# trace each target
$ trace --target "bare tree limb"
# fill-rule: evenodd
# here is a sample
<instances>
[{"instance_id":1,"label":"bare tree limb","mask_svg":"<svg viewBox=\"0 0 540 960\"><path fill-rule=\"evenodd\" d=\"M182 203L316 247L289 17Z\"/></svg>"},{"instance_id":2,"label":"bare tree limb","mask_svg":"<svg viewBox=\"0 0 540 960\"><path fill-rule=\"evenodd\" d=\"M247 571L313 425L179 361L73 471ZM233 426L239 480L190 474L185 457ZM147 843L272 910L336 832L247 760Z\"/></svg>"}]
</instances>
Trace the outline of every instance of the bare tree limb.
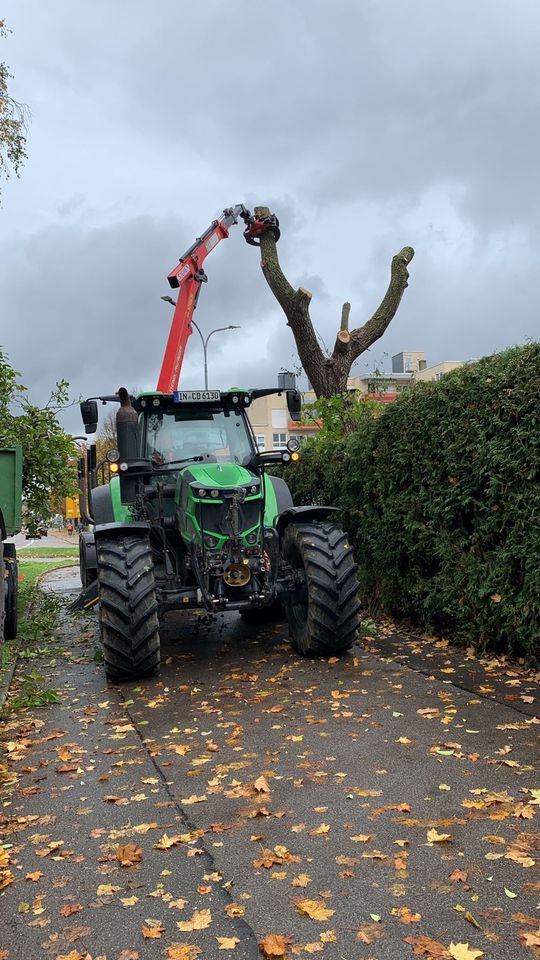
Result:
<instances>
[{"instance_id":1,"label":"bare tree limb","mask_svg":"<svg viewBox=\"0 0 540 960\"><path fill-rule=\"evenodd\" d=\"M268 285L284 311L295 340L300 360L317 396L327 396L347 390L347 380L352 363L378 339L382 336L396 313L407 285L409 275L407 267L414 255L413 247L405 247L392 259L390 282L387 290L377 310L364 325L349 332L350 302L343 303L340 326L332 354L327 356L321 348L314 330L309 311L312 294L303 288L294 289L282 271L277 252L275 238L271 231L261 234L261 266ZM255 207L255 216L263 218L269 215L268 207Z\"/></svg>"}]
</instances>

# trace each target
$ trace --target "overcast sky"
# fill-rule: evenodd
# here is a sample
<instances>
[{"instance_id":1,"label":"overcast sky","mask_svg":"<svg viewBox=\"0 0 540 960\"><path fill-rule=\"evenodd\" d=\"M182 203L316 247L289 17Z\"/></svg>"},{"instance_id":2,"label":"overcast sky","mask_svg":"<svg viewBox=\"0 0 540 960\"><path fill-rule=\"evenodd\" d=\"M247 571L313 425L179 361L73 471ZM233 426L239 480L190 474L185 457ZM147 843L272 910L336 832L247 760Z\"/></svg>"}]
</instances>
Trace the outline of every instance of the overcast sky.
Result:
<instances>
[{"instance_id":1,"label":"overcast sky","mask_svg":"<svg viewBox=\"0 0 540 960\"><path fill-rule=\"evenodd\" d=\"M392 353L425 349L429 363L478 357L540 336L540 161L540 5L537 0L414 0L406 5L400 0L208 0L194 5L172 0L151 4L137 0L5 0L0 11L14 32L0 47L14 75L12 94L31 109L27 162L20 177L3 186L0 214L0 341L39 402L57 378L68 377L75 395L114 391L119 385L154 387L173 311L158 298L170 291L165 277L182 252L226 205L267 203L281 219L281 264L292 283L314 291L312 318L324 343L333 343L343 299L352 302L351 325L367 321L387 287L391 257L406 243L416 250L402 304L386 335L354 366L357 374L375 366L389 368ZM243 329L215 335L209 348L210 386L273 384L280 367L290 368L296 357L294 341L260 271L258 252L244 243L239 225L205 263L210 282L203 288L195 318L204 331L231 323ZM196 333L190 340L181 381L186 388L202 386L202 354ZM65 422L78 433L78 415Z\"/></svg>"}]
</instances>

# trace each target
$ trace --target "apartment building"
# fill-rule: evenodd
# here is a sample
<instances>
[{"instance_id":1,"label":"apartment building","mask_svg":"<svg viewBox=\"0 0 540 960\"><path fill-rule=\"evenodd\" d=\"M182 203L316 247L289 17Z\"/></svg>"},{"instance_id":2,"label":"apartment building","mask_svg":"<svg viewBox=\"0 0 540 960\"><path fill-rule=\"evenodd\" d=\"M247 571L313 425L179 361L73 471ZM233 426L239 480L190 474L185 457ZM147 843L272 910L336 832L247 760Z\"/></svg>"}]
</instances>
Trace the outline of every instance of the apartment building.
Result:
<instances>
[{"instance_id":1,"label":"apartment building","mask_svg":"<svg viewBox=\"0 0 540 960\"><path fill-rule=\"evenodd\" d=\"M348 390L356 391L385 403L390 403L414 382L438 380L451 370L464 365L465 361L443 361L428 368L425 353L421 351L408 351L392 356L392 371L388 373L374 373L348 378ZM289 420L285 394L258 398L249 409L249 416L258 445L260 450L285 449L288 440L294 437L300 440L317 432L321 425L318 421L302 424ZM294 386L294 374L279 374L278 383L284 387ZM312 389L302 393L303 404L308 404L316 399Z\"/></svg>"}]
</instances>

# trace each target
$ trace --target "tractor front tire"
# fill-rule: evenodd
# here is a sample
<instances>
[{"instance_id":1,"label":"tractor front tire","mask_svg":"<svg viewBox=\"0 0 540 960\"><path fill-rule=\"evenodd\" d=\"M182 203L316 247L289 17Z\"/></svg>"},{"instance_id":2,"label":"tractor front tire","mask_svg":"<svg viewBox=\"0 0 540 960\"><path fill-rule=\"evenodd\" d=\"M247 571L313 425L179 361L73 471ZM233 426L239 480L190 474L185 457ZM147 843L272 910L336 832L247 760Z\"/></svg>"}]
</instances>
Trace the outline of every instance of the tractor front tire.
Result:
<instances>
[{"instance_id":1,"label":"tractor front tire","mask_svg":"<svg viewBox=\"0 0 540 960\"><path fill-rule=\"evenodd\" d=\"M307 657L338 655L344 653L353 646L358 634L360 606L356 573L356 566L346 533L329 521L292 524L286 528L282 543L282 555L293 569L301 571L305 578L305 595L300 602L284 601L292 647L300 654Z\"/></svg>"},{"instance_id":2,"label":"tractor front tire","mask_svg":"<svg viewBox=\"0 0 540 960\"><path fill-rule=\"evenodd\" d=\"M5 639L15 639L17 635L18 618L17 611L18 585L18 564L16 554L16 548L14 544L4 544L5 588L6 592L5 597L5 612L4 633Z\"/></svg>"},{"instance_id":3,"label":"tractor front tire","mask_svg":"<svg viewBox=\"0 0 540 960\"><path fill-rule=\"evenodd\" d=\"M126 536L117 538L97 537L97 573L100 616L100 626L107 679L117 682L133 680L157 675L160 664L160 640L152 553L149 538L145 537Z\"/></svg>"}]
</instances>

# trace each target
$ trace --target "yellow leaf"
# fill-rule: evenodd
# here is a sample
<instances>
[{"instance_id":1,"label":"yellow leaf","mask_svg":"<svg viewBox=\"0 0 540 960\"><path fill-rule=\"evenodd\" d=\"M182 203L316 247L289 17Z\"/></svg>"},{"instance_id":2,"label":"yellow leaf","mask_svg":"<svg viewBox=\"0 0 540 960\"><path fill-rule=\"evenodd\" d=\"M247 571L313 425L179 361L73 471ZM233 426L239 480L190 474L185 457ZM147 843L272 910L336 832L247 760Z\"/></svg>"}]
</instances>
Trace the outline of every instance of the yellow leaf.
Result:
<instances>
[{"instance_id":1,"label":"yellow leaf","mask_svg":"<svg viewBox=\"0 0 540 960\"><path fill-rule=\"evenodd\" d=\"M504 892L507 897L512 899L517 897L517 894L505 887L504 888Z\"/></svg>"},{"instance_id":2,"label":"yellow leaf","mask_svg":"<svg viewBox=\"0 0 540 960\"><path fill-rule=\"evenodd\" d=\"M202 802L207 800L207 796L205 795L198 796L194 794L187 798L182 798L180 802L184 805L191 805L197 803Z\"/></svg>"},{"instance_id":3,"label":"yellow leaf","mask_svg":"<svg viewBox=\"0 0 540 960\"><path fill-rule=\"evenodd\" d=\"M310 831L310 835L318 835L327 834L330 830L330 825L328 824L322 823L320 826Z\"/></svg>"},{"instance_id":4,"label":"yellow leaf","mask_svg":"<svg viewBox=\"0 0 540 960\"><path fill-rule=\"evenodd\" d=\"M231 918L244 916L245 912L245 906L241 904L233 902L229 904L224 908L224 912Z\"/></svg>"},{"instance_id":5,"label":"yellow leaf","mask_svg":"<svg viewBox=\"0 0 540 960\"><path fill-rule=\"evenodd\" d=\"M427 839L429 843L440 843L450 841L453 837L449 834L439 834L435 828L427 830Z\"/></svg>"},{"instance_id":6,"label":"yellow leaf","mask_svg":"<svg viewBox=\"0 0 540 960\"><path fill-rule=\"evenodd\" d=\"M311 877L306 874L300 874L292 880L292 885L296 887L306 887L311 881Z\"/></svg>"},{"instance_id":7,"label":"yellow leaf","mask_svg":"<svg viewBox=\"0 0 540 960\"><path fill-rule=\"evenodd\" d=\"M104 883L99 885L97 889L97 896L104 896L111 895L122 888L119 886L108 883Z\"/></svg>"},{"instance_id":8,"label":"yellow leaf","mask_svg":"<svg viewBox=\"0 0 540 960\"><path fill-rule=\"evenodd\" d=\"M205 929L210 925L212 921L210 909L194 910L190 920L186 921L177 921L178 928L183 931L190 931Z\"/></svg>"},{"instance_id":9,"label":"yellow leaf","mask_svg":"<svg viewBox=\"0 0 540 960\"><path fill-rule=\"evenodd\" d=\"M356 835L351 837L350 839L354 842L358 842L363 843L367 842L371 839L371 835L367 835L359 834L361 835Z\"/></svg>"},{"instance_id":10,"label":"yellow leaf","mask_svg":"<svg viewBox=\"0 0 540 960\"><path fill-rule=\"evenodd\" d=\"M333 942L337 942L337 938L336 934L334 930L330 930L320 933L319 936L320 940L324 943Z\"/></svg>"},{"instance_id":11,"label":"yellow leaf","mask_svg":"<svg viewBox=\"0 0 540 960\"><path fill-rule=\"evenodd\" d=\"M166 957L170 960L195 960L202 952L200 948L192 944L182 943L176 943L178 944L173 944L167 948Z\"/></svg>"},{"instance_id":12,"label":"yellow leaf","mask_svg":"<svg viewBox=\"0 0 540 960\"><path fill-rule=\"evenodd\" d=\"M235 937L216 937L220 950L230 950L235 949L240 940Z\"/></svg>"},{"instance_id":13,"label":"yellow leaf","mask_svg":"<svg viewBox=\"0 0 540 960\"><path fill-rule=\"evenodd\" d=\"M318 901L306 899L295 902L296 909L301 913L308 915L310 918L318 920L328 920L336 911L326 907L323 901Z\"/></svg>"},{"instance_id":14,"label":"yellow leaf","mask_svg":"<svg viewBox=\"0 0 540 960\"><path fill-rule=\"evenodd\" d=\"M139 898L137 896L133 895L131 897L121 898L120 899L124 907L129 907L134 905L138 902Z\"/></svg>"},{"instance_id":15,"label":"yellow leaf","mask_svg":"<svg viewBox=\"0 0 540 960\"><path fill-rule=\"evenodd\" d=\"M459 943L455 944L451 942L448 948L448 952L454 960L478 960L485 955L481 950L469 947L468 943Z\"/></svg>"}]
</instances>

